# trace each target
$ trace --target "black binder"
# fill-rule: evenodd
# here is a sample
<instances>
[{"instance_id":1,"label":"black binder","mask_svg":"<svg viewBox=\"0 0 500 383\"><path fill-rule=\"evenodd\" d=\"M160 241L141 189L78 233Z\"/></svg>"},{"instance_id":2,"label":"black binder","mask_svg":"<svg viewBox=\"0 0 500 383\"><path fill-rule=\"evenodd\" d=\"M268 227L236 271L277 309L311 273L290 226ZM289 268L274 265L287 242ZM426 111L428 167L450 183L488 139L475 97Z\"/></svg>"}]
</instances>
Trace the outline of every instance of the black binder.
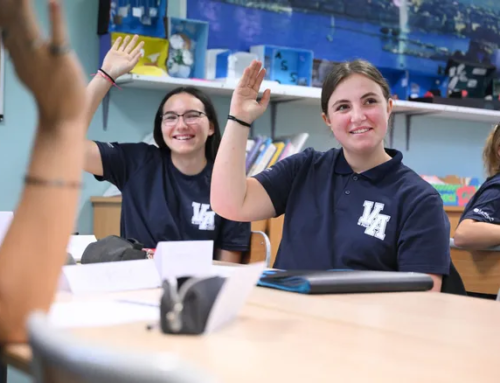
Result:
<instances>
[{"instance_id":1,"label":"black binder","mask_svg":"<svg viewBox=\"0 0 500 383\"><path fill-rule=\"evenodd\" d=\"M268 270L263 273L258 283L259 286L273 288L293 292L307 294L363 293L378 292L393 292L426 291L432 289L433 285L433 280L429 275L421 273L388 271L333 270L320 271L300 270Z\"/></svg>"}]
</instances>

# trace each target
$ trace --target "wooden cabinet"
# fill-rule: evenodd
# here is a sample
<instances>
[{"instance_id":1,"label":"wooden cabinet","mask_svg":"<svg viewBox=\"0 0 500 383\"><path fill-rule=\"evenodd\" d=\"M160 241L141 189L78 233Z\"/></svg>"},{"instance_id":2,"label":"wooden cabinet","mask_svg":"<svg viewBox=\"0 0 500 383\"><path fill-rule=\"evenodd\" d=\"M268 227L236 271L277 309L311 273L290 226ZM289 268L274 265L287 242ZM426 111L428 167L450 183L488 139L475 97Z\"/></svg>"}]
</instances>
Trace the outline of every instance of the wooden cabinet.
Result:
<instances>
[{"instance_id":1,"label":"wooden cabinet","mask_svg":"<svg viewBox=\"0 0 500 383\"><path fill-rule=\"evenodd\" d=\"M115 197L91 197L91 201L93 208L93 231L97 239L100 239L109 235L120 235L120 227L121 205L122 199L120 195Z\"/></svg>"}]
</instances>

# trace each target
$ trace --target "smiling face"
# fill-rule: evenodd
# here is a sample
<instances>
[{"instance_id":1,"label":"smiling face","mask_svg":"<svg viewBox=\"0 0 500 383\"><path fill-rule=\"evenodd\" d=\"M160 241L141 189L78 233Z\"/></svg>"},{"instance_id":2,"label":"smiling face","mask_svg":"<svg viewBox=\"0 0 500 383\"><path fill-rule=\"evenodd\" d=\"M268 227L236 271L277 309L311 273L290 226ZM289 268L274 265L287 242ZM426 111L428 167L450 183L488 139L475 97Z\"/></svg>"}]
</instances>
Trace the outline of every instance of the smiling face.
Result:
<instances>
[{"instance_id":1,"label":"smiling face","mask_svg":"<svg viewBox=\"0 0 500 383\"><path fill-rule=\"evenodd\" d=\"M163 107L163 113L161 129L164 141L173 153L180 154L191 154L205 151L205 144L208 137L214 134L214 128L207 117L205 111L204 104L199 99L188 93L180 93L172 96L166 101Z\"/></svg>"},{"instance_id":2,"label":"smiling face","mask_svg":"<svg viewBox=\"0 0 500 383\"><path fill-rule=\"evenodd\" d=\"M361 155L368 154L379 148L383 149L383 141L388 128L388 121L392 108L392 100L387 100L380 85L365 75L353 73L338 84L328 100L327 111L323 115L324 120L347 153Z\"/></svg>"}]
</instances>

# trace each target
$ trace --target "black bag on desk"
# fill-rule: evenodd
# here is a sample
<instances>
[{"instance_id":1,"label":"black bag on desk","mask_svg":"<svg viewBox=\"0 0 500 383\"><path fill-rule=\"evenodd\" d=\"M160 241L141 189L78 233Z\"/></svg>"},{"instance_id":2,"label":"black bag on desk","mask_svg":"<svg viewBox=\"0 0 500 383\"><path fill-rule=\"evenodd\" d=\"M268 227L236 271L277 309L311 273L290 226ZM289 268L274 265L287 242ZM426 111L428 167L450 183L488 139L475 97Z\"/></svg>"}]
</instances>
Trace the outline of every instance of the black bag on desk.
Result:
<instances>
[{"instance_id":1,"label":"black bag on desk","mask_svg":"<svg viewBox=\"0 0 500 383\"><path fill-rule=\"evenodd\" d=\"M160 305L160 321L162 332L169 334L200 334L204 332L210 312L224 282L225 278L216 276L200 278L192 277L177 278L175 284L164 280L163 287L163 293Z\"/></svg>"},{"instance_id":2,"label":"black bag on desk","mask_svg":"<svg viewBox=\"0 0 500 383\"><path fill-rule=\"evenodd\" d=\"M110 262L145 259L147 258L147 253L141 249L145 247L135 239L126 239L114 235L110 235L88 245L81 257L81 264L86 264L104 262Z\"/></svg>"}]
</instances>

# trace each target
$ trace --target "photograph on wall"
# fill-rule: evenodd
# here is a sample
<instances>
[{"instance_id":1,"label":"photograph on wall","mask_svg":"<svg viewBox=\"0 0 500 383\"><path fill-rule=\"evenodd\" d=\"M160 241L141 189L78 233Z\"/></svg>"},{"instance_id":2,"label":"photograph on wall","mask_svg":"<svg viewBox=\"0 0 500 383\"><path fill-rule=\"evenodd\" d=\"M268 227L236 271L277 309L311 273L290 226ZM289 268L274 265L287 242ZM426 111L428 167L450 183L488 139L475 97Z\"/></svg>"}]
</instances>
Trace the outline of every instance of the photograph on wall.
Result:
<instances>
[{"instance_id":1,"label":"photograph on wall","mask_svg":"<svg viewBox=\"0 0 500 383\"><path fill-rule=\"evenodd\" d=\"M458 59L500 68L500 1L495 0L266 0L188 0L188 18L209 21L209 48L219 48L246 51L253 45L266 44L313 50L315 59L335 61L363 58L382 68L398 70L407 70L429 75L440 75L444 73L450 59Z\"/></svg>"},{"instance_id":2,"label":"photograph on wall","mask_svg":"<svg viewBox=\"0 0 500 383\"><path fill-rule=\"evenodd\" d=\"M5 85L5 56L6 52L3 47L2 41L0 36L0 121L3 121L4 117L4 105Z\"/></svg>"}]
</instances>

